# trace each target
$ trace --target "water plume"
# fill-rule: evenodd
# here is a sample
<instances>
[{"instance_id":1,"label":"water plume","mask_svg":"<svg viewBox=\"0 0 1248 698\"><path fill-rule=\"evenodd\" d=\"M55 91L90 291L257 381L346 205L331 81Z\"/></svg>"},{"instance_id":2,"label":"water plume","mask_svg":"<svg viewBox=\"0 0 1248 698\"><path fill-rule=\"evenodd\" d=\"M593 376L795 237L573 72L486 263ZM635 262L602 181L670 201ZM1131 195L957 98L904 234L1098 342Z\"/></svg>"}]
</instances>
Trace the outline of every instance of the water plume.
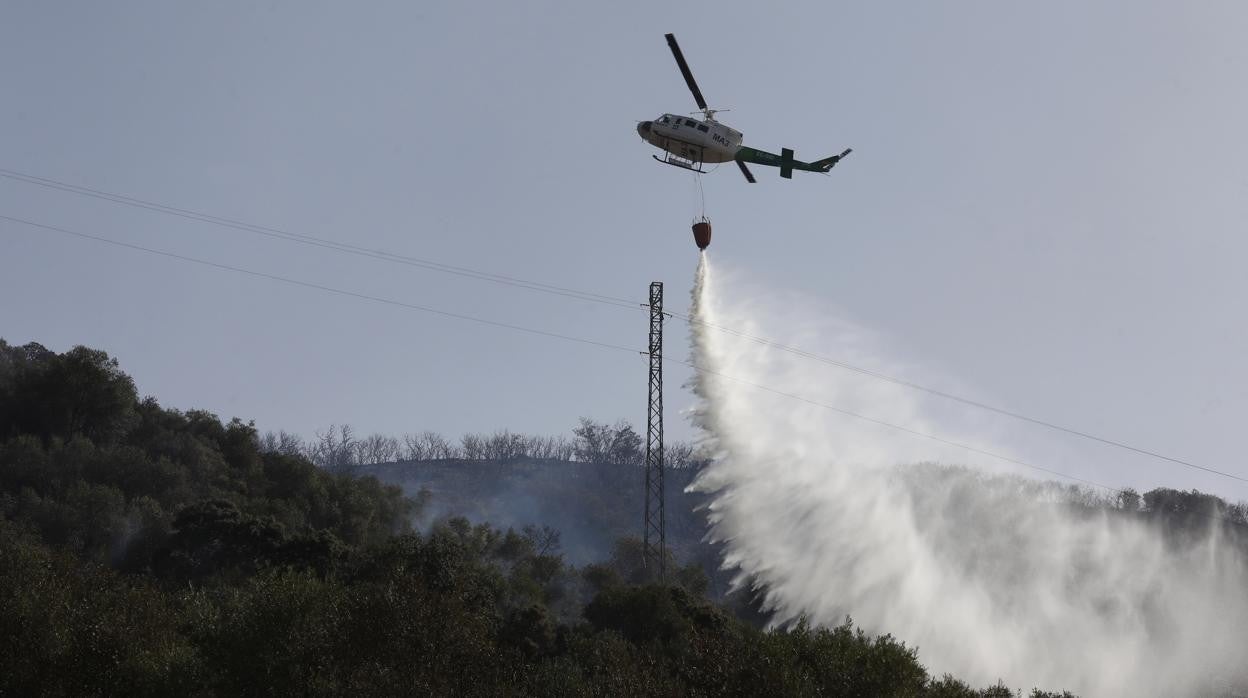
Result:
<instances>
[{"instance_id":1,"label":"water plume","mask_svg":"<svg viewBox=\"0 0 1248 698\"><path fill-rule=\"evenodd\" d=\"M726 327L828 352L857 365L896 375L907 370L886 360L870 333L825 311L814 313L799 299L760 292L735 279L721 286L704 253L699 264L693 295L692 363L702 368L691 382L698 401L691 414L712 461L691 488L708 494L712 537L725 543L725 564L763 586L778 623L803 615L818 623L837 624L847 615L871 633L889 633L919 649L919 658L936 675L947 672L983 686L1002 678L1010 686L1064 688L1086 695L1188 695L1242 680L1248 660L1248 574L1241 548L1228 544L1215 520L1180 541L1133 515L1079 503L1089 491L993 471L987 458L827 410L826 404L980 447L1001 437L964 409L928 402L901 386L806 361L715 327ZM805 398L805 402L757 389L758 385Z\"/></svg>"}]
</instances>

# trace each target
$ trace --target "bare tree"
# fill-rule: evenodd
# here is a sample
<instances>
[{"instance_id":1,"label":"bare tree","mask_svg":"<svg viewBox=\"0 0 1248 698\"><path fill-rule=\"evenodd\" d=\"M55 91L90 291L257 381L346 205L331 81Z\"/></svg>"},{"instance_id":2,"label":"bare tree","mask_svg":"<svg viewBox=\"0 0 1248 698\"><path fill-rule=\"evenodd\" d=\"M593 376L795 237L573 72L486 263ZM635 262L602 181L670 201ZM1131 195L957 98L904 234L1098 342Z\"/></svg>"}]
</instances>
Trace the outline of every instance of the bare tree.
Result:
<instances>
[{"instance_id":1,"label":"bare tree","mask_svg":"<svg viewBox=\"0 0 1248 698\"><path fill-rule=\"evenodd\" d=\"M605 462L610 440L610 427L605 424L599 423L585 417L581 417L579 425L573 432L575 436L574 449L574 456L577 461L590 463Z\"/></svg>"},{"instance_id":2,"label":"bare tree","mask_svg":"<svg viewBox=\"0 0 1248 698\"><path fill-rule=\"evenodd\" d=\"M391 462L398 459L400 448L397 439L377 433L375 433L356 443L356 461L360 464L368 465Z\"/></svg>"},{"instance_id":3,"label":"bare tree","mask_svg":"<svg viewBox=\"0 0 1248 698\"><path fill-rule=\"evenodd\" d=\"M612 429L611 439L608 454L608 462L618 464L640 464L644 456L642 449L642 439L626 421L619 420Z\"/></svg>"},{"instance_id":4,"label":"bare tree","mask_svg":"<svg viewBox=\"0 0 1248 698\"><path fill-rule=\"evenodd\" d=\"M477 434L467 433L461 439L462 457L467 460L482 460L485 456L485 440L481 435Z\"/></svg>"},{"instance_id":5,"label":"bare tree","mask_svg":"<svg viewBox=\"0 0 1248 698\"><path fill-rule=\"evenodd\" d=\"M302 437L298 435L284 431L279 431L277 437L277 452L283 455L292 456L306 456L308 450L308 446Z\"/></svg>"},{"instance_id":6,"label":"bare tree","mask_svg":"<svg viewBox=\"0 0 1248 698\"><path fill-rule=\"evenodd\" d=\"M275 432L269 431L257 438L257 446L261 453L273 453L288 456L297 456L311 459L310 454L311 450L301 436L284 431Z\"/></svg>"},{"instance_id":7,"label":"bare tree","mask_svg":"<svg viewBox=\"0 0 1248 698\"><path fill-rule=\"evenodd\" d=\"M511 460L529 455L529 439L522 435L513 433L507 430L502 430L485 439L484 448L485 458L492 460Z\"/></svg>"},{"instance_id":8,"label":"bare tree","mask_svg":"<svg viewBox=\"0 0 1248 698\"><path fill-rule=\"evenodd\" d=\"M672 468L684 468L693 465L693 447L689 442L677 441L666 445L664 454L665 464Z\"/></svg>"},{"instance_id":9,"label":"bare tree","mask_svg":"<svg viewBox=\"0 0 1248 698\"><path fill-rule=\"evenodd\" d=\"M621 420L611 425L582 417L572 439L562 436L529 436L504 429L491 434L467 433L455 444L433 431L406 434L400 439L375 433L363 439L357 438L349 424L316 432L314 440L306 442L296 435L285 432L267 433L257 439L261 451L303 455L321 467L336 472L353 472L360 466L404 460L410 462L454 459L507 461L519 458L623 464L641 464L644 455L642 438L627 421ZM689 444L677 442L667 446L666 460L673 467L685 467L693 462L694 450Z\"/></svg>"},{"instance_id":10,"label":"bare tree","mask_svg":"<svg viewBox=\"0 0 1248 698\"><path fill-rule=\"evenodd\" d=\"M331 425L326 431L315 433L316 439L309 449L309 457L315 464L331 472L342 474L353 473L358 465L356 449L356 441L352 428L348 425L337 426Z\"/></svg>"},{"instance_id":11,"label":"bare tree","mask_svg":"<svg viewBox=\"0 0 1248 698\"><path fill-rule=\"evenodd\" d=\"M528 437L526 441L526 454L531 458L543 460L559 460L566 461L571 460L574 445L562 436L548 436L546 437Z\"/></svg>"},{"instance_id":12,"label":"bare tree","mask_svg":"<svg viewBox=\"0 0 1248 698\"><path fill-rule=\"evenodd\" d=\"M639 464L642 459L642 440L629 423L621 419L612 426L582 417L579 425L574 431L575 439L573 452L577 461L596 463Z\"/></svg>"},{"instance_id":13,"label":"bare tree","mask_svg":"<svg viewBox=\"0 0 1248 698\"><path fill-rule=\"evenodd\" d=\"M403 460L413 461L440 460L454 458L459 455L458 449L438 433L431 431L425 431L419 434L405 434L399 447L399 452Z\"/></svg>"},{"instance_id":14,"label":"bare tree","mask_svg":"<svg viewBox=\"0 0 1248 698\"><path fill-rule=\"evenodd\" d=\"M277 453L277 436L273 431L268 431L257 437L257 448L262 453Z\"/></svg>"},{"instance_id":15,"label":"bare tree","mask_svg":"<svg viewBox=\"0 0 1248 698\"><path fill-rule=\"evenodd\" d=\"M561 435L553 439L551 445L551 458L564 461L571 461L574 454L574 444Z\"/></svg>"},{"instance_id":16,"label":"bare tree","mask_svg":"<svg viewBox=\"0 0 1248 698\"><path fill-rule=\"evenodd\" d=\"M454 446L443 437L435 432L427 431L420 436L425 445L426 453L426 458L434 460L442 460L455 458L460 455Z\"/></svg>"},{"instance_id":17,"label":"bare tree","mask_svg":"<svg viewBox=\"0 0 1248 698\"><path fill-rule=\"evenodd\" d=\"M550 437L534 436L529 436L524 438L524 452L526 456L535 459L545 459L549 458L549 449Z\"/></svg>"},{"instance_id":18,"label":"bare tree","mask_svg":"<svg viewBox=\"0 0 1248 698\"><path fill-rule=\"evenodd\" d=\"M403 436L402 459L406 461L422 461L428 459L426 444L420 435L408 433Z\"/></svg>"}]
</instances>

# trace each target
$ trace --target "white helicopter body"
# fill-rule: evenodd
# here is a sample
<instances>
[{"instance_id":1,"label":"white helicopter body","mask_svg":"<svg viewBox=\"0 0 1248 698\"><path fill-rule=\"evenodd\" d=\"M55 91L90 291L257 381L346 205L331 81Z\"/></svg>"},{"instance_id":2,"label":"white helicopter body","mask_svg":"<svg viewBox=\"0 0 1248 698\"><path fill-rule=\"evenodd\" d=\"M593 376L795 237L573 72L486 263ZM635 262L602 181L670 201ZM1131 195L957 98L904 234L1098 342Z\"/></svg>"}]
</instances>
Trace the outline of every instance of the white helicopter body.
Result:
<instances>
[{"instance_id":1,"label":"white helicopter body","mask_svg":"<svg viewBox=\"0 0 1248 698\"><path fill-rule=\"evenodd\" d=\"M794 170L826 173L852 151L846 148L842 153L808 163L795 159L793 150L783 147L780 154L771 153L742 145L742 133L716 121L713 115L718 111L709 108L673 35L669 33L665 37L684 79L704 117L700 120L672 113L664 114L652 121L640 121L637 126L637 133L646 141L665 152L664 158L654 156L659 162L702 173L701 164L735 161L747 181L754 183L755 179L746 163L778 167L782 178L791 178Z\"/></svg>"}]
</instances>

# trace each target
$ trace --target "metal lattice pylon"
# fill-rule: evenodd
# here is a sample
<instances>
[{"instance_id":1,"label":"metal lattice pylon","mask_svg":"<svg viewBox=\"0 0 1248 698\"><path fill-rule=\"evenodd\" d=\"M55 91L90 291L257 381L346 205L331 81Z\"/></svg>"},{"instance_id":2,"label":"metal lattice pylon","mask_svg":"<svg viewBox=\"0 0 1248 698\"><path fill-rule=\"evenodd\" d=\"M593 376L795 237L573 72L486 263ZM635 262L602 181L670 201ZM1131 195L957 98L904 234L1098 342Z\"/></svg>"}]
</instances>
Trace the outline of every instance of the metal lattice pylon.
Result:
<instances>
[{"instance_id":1,"label":"metal lattice pylon","mask_svg":"<svg viewBox=\"0 0 1248 698\"><path fill-rule=\"evenodd\" d=\"M652 580L657 576L659 581L664 581L666 556L664 492L663 402L662 341L664 318L663 307L663 282L651 282L649 294L650 319L648 356L649 360L649 395L647 415L647 436L645 460L645 518L643 540L645 565Z\"/></svg>"}]
</instances>

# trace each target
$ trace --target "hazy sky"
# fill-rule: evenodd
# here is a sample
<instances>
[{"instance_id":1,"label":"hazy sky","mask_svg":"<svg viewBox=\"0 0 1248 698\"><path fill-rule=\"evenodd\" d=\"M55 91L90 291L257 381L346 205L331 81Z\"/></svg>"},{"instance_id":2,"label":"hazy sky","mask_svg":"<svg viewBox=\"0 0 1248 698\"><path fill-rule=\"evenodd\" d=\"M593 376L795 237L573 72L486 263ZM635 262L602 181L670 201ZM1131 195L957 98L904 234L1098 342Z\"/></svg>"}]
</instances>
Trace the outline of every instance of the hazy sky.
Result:
<instances>
[{"instance_id":1,"label":"hazy sky","mask_svg":"<svg viewBox=\"0 0 1248 698\"><path fill-rule=\"evenodd\" d=\"M634 122L694 106L662 38L675 31L707 100L756 148L793 147L804 160L856 149L829 177L799 173L791 182L760 166L751 187L731 165L703 178L715 262L781 298L792 292L881 334L894 357L914 367L906 377L1219 469L1248 475L1241 434L1248 411L1247 239L1248 6L1238 2L646 3L8 2L0 9L0 168L367 247L644 302L649 281L666 281L669 306L685 310L696 257L688 226L700 207L693 176L655 163ZM80 343L107 350L162 404L254 419L260 428L303 433L344 421L365 432L510 430L567 433L579 415L643 422L646 368L642 356L483 326L194 265L0 220L0 338L63 350ZM642 350L645 314L335 253L0 178L0 213L265 273ZM1246 500L1248 486L1176 466L1055 438L1072 458L1052 465L1119 485L1199 487ZM692 402L674 369L667 375L670 434L691 434L674 412ZM672 322L668 353L687 355L684 328ZM835 358L837 346L808 347Z\"/></svg>"}]
</instances>

